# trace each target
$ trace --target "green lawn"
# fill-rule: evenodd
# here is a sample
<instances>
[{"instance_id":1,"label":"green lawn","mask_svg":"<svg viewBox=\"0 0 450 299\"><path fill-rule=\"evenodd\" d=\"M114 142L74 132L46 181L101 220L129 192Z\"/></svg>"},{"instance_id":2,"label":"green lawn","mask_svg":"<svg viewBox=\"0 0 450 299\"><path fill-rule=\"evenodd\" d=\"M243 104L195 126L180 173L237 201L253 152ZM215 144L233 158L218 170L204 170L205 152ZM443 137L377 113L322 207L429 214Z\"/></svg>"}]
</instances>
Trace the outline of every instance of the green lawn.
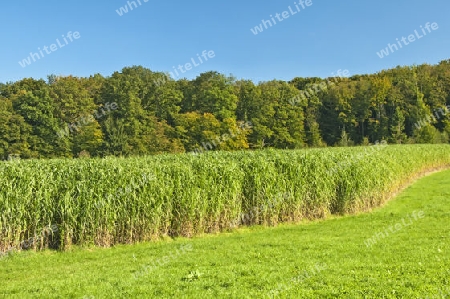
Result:
<instances>
[{"instance_id":1,"label":"green lawn","mask_svg":"<svg viewBox=\"0 0 450 299\"><path fill-rule=\"evenodd\" d=\"M75 249L69 252L24 252L0 258L0 298L11 298L360 298L450 298L450 170L424 178L409 188L384 207L369 214L343 217L295 225L284 225L273 228L254 227L227 234L211 235L190 239L180 239L105 249L91 248ZM378 239L368 243L368 239L378 234Z\"/></svg>"}]
</instances>

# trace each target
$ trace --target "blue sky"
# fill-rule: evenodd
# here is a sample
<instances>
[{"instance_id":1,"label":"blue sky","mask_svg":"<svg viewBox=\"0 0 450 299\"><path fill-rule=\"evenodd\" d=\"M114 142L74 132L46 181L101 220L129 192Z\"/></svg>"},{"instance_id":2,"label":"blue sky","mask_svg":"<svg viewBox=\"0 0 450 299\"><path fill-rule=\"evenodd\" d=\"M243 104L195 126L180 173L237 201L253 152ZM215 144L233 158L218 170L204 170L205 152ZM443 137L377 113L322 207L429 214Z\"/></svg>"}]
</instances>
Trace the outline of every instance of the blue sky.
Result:
<instances>
[{"instance_id":1,"label":"blue sky","mask_svg":"<svg viewBox=\"0 0 450 299\"><path fill-rule=\"evenodd\" d=\"M0 82L16 81L27 77L46 78L48 74L86 76L97 73L108 76L126 66L141 65L154 71L172 71L173 66L184 65L194 59L199 65L181 75L191 80L203 72L211 70L256 82L275 79L288 80L298 76L303 77L315 76L326 77L340 69L347 69L352 74L372 73L399 65L408 65L425 63L434 64L450 57L450 0L419 1L415 0L380 0L376 1L360 0L311 0L312 4L303 9L297 0L259 1L248 0L208 1L204 0L174 1L139 0L142 4L137 7L120 16L116 10L127 5L127 0L93 1L82 0L56 1L15 0L1 3L1 15ZM402 37L412 34L428 22L436 22L440 28L381 59L376 53ZM18 63L40 48L54 44L57 38L64 46L23 68ZM270 20L270 16L288 10L289 17L256 35L250 29L261 24L261 20ZM214 51L215 57L201 64L196 56L204 51ZM64 44L62 36L78 30L80 38ZM300 7L300 12L296 11L294 2ZM290 14L288 6L297 14Z\"/></svg>"}]
</instances>

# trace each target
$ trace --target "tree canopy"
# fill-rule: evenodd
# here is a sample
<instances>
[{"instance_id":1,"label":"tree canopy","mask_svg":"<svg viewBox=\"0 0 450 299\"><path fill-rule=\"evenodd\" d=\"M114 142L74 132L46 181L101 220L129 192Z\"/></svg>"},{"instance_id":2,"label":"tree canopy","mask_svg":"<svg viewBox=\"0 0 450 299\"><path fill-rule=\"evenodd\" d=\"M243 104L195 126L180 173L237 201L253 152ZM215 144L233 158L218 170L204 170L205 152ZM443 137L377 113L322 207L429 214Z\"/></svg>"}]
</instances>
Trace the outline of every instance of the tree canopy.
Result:
<instances>
[{"instance_id":1,"label":"tree canopy","mask_svg":"<svg viewBox=\"0 0 450 299\"><path fill-rule=\"evenodd\" d=\"M97 157L112 155L128 156L167 153L198 152L208 150L229 150L256 149L269 147L287 149L342 145L358 145L386 141L390 143L448 143L450 133L450 59L435 65L401 66L374 74L349 77L319 78L295 78L288 82L277 80L255 83L249 80L240 80L215 72L203 73L193 80L174 80L164 73L152 71L141 66L127 67L107 77L96 74L88 78L48 76L48 81L29 78L0 85L0 159L18 156L22 158Z\"/></svg>"}]
</instances>

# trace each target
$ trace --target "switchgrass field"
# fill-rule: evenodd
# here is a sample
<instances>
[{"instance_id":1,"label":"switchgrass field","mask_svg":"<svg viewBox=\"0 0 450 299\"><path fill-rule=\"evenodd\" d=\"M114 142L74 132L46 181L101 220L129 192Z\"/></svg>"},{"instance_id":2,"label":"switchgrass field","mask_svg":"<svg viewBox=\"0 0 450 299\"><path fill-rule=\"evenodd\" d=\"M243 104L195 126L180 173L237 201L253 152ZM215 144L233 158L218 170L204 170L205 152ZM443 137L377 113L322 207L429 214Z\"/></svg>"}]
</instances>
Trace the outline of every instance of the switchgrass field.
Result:
<instances>
[{"instance_id":1,"label":"switchgrass field","mask_svg":"<svg viewBox=\"0 0 450 299\"><path fill-rule=\"evenodd\" d=\"M67 249L72 245L87 245L108 246L154 240L162 237L186 236L225 231L244 225L262 224L273 225L284 222L296 222L306 219L326 218L331 215L365 211L382 204L403 186L425 172L450 166L450 145L420 145L394 146L378 145L368 147L295 150L274 150L247 152L213 152L200 155L166 155L136 158L119 158L72 160L42 160L16 161L0 163L0 251L9 252L22 248L26 239L26 247Z\"/></svg>"},{"instance_id":2,"label":"switchgrass field","mask_svg":"<svg viewBox=\"0 0 450 299\"><path fill-rule=\"evenodd\" d=\"M0 261L0 298L216 298L440 298L450 298L450 171L444 171L421 179L383 207L369 213L339 217L332 216L327 220L305 221L298 225L282 224L276 227L253 226L228 233L209 235L188 239L183 237L133 245L118 245L108 249L72 247L70 251L45 251L37 253L32 251L16 253ZM400 224L400 228L379 239L374 245L367 246L367 240Z\"/></svg>"}]
</instances>

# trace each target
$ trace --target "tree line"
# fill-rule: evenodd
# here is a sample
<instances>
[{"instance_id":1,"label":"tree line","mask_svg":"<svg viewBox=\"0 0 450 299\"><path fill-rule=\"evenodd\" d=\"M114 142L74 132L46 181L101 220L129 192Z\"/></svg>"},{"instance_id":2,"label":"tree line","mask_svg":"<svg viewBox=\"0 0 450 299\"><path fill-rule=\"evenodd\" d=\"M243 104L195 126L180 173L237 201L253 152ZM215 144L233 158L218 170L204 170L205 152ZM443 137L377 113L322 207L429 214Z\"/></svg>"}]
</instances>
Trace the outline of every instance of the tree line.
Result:
<instances>
[{"instance_id":1,"label":"tree line","mask_svg":"<svg viewBox=\"0 0 450 299\"><path fill-rule=\"evenodd\" d=\"M445 60L435 65L428 64L398 67L374 74L327 78L295 78L289 82L278 80L255 83L250 80L241 80L212 71L203 73L193 80L174 80L168 74L152 71L141 66L127 67L107 77L97 74L88 77L60 76L50 75L46 80L29 78L0 85L0 159L11 157L34 158L128 156L167 153L200 152L204 150L231 150L271 148L292 149L310 147L363 145L384 141L391 144L412 143L446 143L450 141L450 60Z\"/></svg>"}]
</instances>

